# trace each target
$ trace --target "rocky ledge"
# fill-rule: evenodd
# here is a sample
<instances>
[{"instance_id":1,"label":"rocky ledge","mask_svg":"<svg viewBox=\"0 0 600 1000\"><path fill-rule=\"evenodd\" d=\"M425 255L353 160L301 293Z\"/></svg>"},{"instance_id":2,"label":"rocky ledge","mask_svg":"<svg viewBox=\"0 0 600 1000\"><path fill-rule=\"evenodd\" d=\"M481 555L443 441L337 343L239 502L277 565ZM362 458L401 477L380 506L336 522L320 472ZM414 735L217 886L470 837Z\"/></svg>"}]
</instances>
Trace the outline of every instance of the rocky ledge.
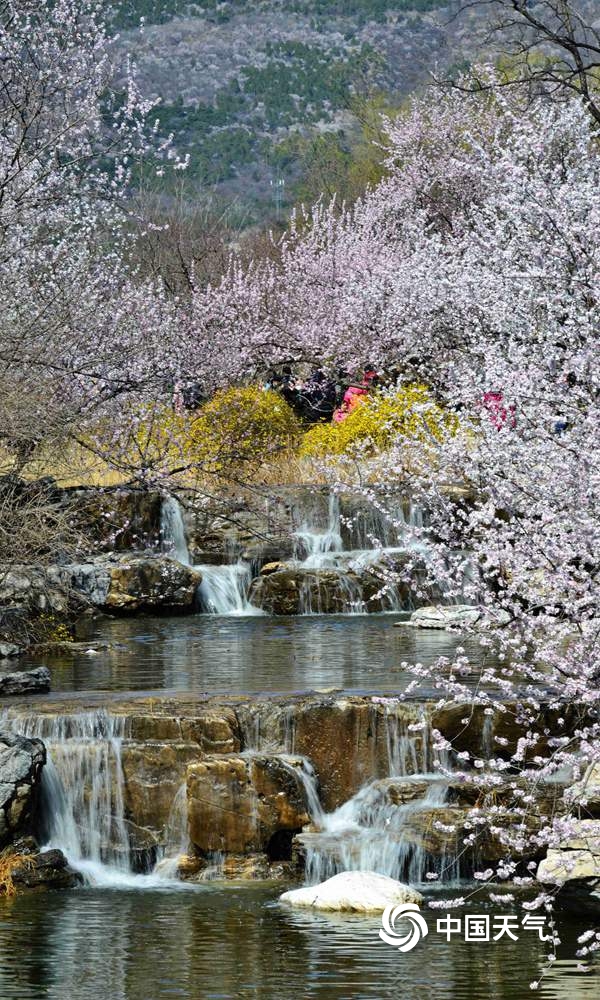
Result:
<instances>
[{"instance_id":1,"label":"rocky ledge","mask_svg":"<svg viewBox=\"0 0 600 1000\"><path fill-rule=\"evenodd\" d=\"M50 691L51 679L50 672L47 667L43 666L29 670L8 672L0 671L0 696L15 696L46 693Z\"/></svg>"},{"instance_id":2,"label":"rocky ledge","mask_svg":"<svg viewBox=\"0 0 600 1000\"><path fill-rule=\"evenodd\" d=\"M321 819L360 794L353 812L355 822L367 828L373 815L388 817L388 842L394 841L400 822L402 844L427 857L441 859L456 855L456 840L468 826L470 809L492 809L497 833L480 835L471 856L464 855L464 875L483 862L494 862L508 854L502 831L514 827L513 803L516 797L509 784L489 790L476 767L467 776L447 781L442 802L427 798L432 784L429 735L433 727L475 758L486 755L486 741L498 736L497 752L509 758L523 732L509 707L495 715L484 733L483 710L473 709L466 724L464 705L407 704L395 699L333 693L264 698L130 698L112 702L109 716L92 695L74 701L16 701L8 714L11 725L33 725L44 741L59 733L63 753L79 731L103 740L113 730L121 733L119 787L113 799L121 802L135 871L144 870L167 846L173 804L182 787L185 792L189 849L179 864L180 877L193 880L211 877L218 857L219 873L234 877L289 877L300 874L309 852L325 855L339 868L355 848L339 834L332 838ZM11 763L2 765L6 820L3 824L9 840L26 831L44 752L40 743L9 735L3 738L6 761L18 754L20 771ZM540 786L528 830L533 833L548 817L567 812L569 804L559 783ZM561 712L567 733L585 724L588 707L573 705ZM540 729L552 730L558 709L540 707ZM509 853L527 863L542 860L541 852L517 849L514 843ZM406 809L421 799L418 809Z\"/></svg>"}]
</instances>

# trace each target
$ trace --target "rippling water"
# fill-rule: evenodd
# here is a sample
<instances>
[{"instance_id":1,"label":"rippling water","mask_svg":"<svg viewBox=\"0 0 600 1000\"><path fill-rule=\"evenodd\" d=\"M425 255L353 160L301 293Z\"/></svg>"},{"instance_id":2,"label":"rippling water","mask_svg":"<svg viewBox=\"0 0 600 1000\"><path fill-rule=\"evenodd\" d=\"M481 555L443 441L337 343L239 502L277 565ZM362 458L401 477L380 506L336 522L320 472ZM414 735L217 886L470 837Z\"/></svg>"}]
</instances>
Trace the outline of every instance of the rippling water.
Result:
<instances>
[{"instance_id":1,"label":"rippling water","mask_svg":"<svg viewBox=\"0 0 600 1000\"><path fill-rule=\"evenodd\" d=\"M429 914L430 933L412 952L403 955L378 940L378 919L320 915L290 909L276 902L278 891L272 887L207 885L194 891L113 892L89 890L23 896L0 902L0 997L4 1000L238 1000L285 1000L293 998L317 998L323 1000L382 1000L404 998L411 1000L517 1000L532 995L528 984L538 975L544 947L530 931L514 942L504 938L496 943L447 942L435 930L435 918ZM537 995L564 1000L591 1000L600 993L597 975L574 975L574 962L560 956ZM567 919L561 933L570 956L578 925Z\"/></svg>"},{"instance_id":2,"label":"rippling water","mask_svg":"<svg viewBox=\"0 0 600 1000\"><path fill-rule=\"evenodd\" d=\"M93 625L85 638L90 644L108 642L116 645L104 652L46 659L53 672L53 691L175 690L238 693L266 691L284 692L328 688L343 688L349 691L401 691L411 678L400 666L403 661L429 664L442 655L451 656L457 645L464 645L475 663L480 663L483 655L478 643L441 631L394 627L397 615L275 618L261 617L246 618L197 615L188 617L137 617L133 619L107 619ZM469 678L476 684L478 671Z\"/></svg>"}]
</instances>

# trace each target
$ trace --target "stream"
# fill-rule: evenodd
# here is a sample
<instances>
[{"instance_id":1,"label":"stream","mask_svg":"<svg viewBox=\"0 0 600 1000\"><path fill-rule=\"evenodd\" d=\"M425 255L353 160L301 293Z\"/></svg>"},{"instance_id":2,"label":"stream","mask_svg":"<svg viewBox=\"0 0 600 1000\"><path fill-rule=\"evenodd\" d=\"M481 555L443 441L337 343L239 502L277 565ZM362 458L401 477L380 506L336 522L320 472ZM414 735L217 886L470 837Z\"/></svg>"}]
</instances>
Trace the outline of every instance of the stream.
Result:
<instances>
[{"instance_id":1,"label":"stream","mask_svg":"<svg viewBox=\"0 0 600 1000\"><path fill-rule=\"evenodd\" d=\"M529 994L529 982L538 976L545 946L535 937L484 943L447 942L435 929L435 910L424 909L431 931L416 951L403 955L378 940L379 919L296 911L277 902L286 882L224 880L220 858L213 858L213 880L178 882L178 858L189 850L185 768L169 779L169 801L159 840L150 851L135 845L141 829L131 822L124 753L131 768L141 745L130 738L130 720L109 710L123 696L245 696L338 691L348 695L385 695L367 699L369 726L382 742L358 788L336 807L325 809L310 755L296 747L296 722L283 703L279 736L250 709L238 711L242 762L267 760L287 770L304 791L312 828L298 837L304 855L306 884L315 884L343 870L374 871L418 885L427 902L471 890L454 851L434 857L404 834L411 823L444 807L448 786L435 769L427 724L416 737L402 706L387 696L401 694L411 677L403 662L429 664L463 646L475 667L466 682L476 684L485 655L477 640L408 626L409 611L390 590L388 613L364 614L363 594L354 569L401 550L387 539L385 548L343 550L338 506L331 500L322 523L300 527L293 564L305 572L328 570L339 576L346 613L322 615L307 590L300 615L270 616L250 602L253 568L238 559L220 566L203 565L196 615L151 615L92 619L79 625L77 650L49 657L24 659L24 667L49 663L54 693L11 710L7 718L18 733L43 739L49 752L42 783L42 839L47 846L60 848L85 881L80 889L0 899L0 1000L171 1000L286 1000L293 997L345 1000L435 997L450 1000L516 1000ZM574 975L575 963L560 956L543 980L541 996L566 1000L595 995L594 980ZM191 563L180 509L169 500L163 510L163 546L181 561ZM405 525L419 536L402 542L426 554L421 513L411 509ZM560 935L572 955L579 924L570 917ZM176 752L173 737L161 736L153 746L166 755ZM77 710L77 701L95 692L97 708ZM405 805L393 805L398 782L402 783ZM434 688L422 688L422 699L439 697ZM163 779L142 772L142 785ZM451 756L441 762L451 772ZM490 905L476 902L476 913Z\"/></svg>"},{"instance_id":2,"label":"stream","mask_svg":"<svg viewBox=\"0 0 600 1000\"><path fill-rule=\"evenodd\" d=\"M280 886L209 883L189 893L173 890L115 891L92 889L18 898L0 903L0 995L3 1000L278 1000L429 1000L489 1000L521 1000L530 995L529 982L536 977L545 948L533 934L526 941L483 944L448 943L434 931L430 914L431 934L412 952L402 955L377 939L378 919L321 915L294 911L277 903ZM597 996L597 979L575 975L575 962L561 957L549 971L538 994L550 1000L589 1000ZM573 954L575 937L586 925L567 920L560 929L565 953Z\"/></svg>"},{"instance_id":3,"label":"stream","mask_svg":"<svg viewBox=\"0 0 600 1000\"><path fill-rule=\"evenodd\" d=\"M400 692L411 678L400 666L404 661L429 664L442 655L450 655L459 644L466 648L474 663L482 663L482 652L476 640L467 641L444 631L393 626L408 615L295 616L291 617L250 616L246 617L199 614L195 616L116 618L94 622L79 634L91 652L81 651L43 659L25 658L21 661L29 667L47 662L52 671L54 692L182 691L216 693L285 692L335 688L349 691ZM478 672L474 672L465 682L477 684ZM423 697L430 695L432 689L423 688Z\"/></svg>"}]
</instances>

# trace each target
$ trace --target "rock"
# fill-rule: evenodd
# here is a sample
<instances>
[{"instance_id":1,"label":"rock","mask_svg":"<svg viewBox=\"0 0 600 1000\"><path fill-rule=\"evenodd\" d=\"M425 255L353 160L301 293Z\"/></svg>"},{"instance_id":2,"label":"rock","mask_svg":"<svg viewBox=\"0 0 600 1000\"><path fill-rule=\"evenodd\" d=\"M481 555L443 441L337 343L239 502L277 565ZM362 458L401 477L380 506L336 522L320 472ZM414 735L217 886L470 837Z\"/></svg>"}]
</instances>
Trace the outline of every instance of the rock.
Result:
<instances>
[{"instance_id":1,"label":"rock","mask_svg":"<svg viewBox=\"0 0 600 1000\"><path fill-rule=\"evenodd\" d=\"M78 526L86 538L91 539L96 550L115 551L137 550L156 546L160 540L160 529L162 498L161 493L130 489L76 488L64 491L65 502L73 506Z\"/></svg>"},{"instance_id":2,"label":"rock","mask_svg":"<svg viewBox=\"0 0 600 1000\"><path fill-rule=\"evenodd\" d=\"M259 577L253 581L249 596L251 603L271 614L285 616L305 613L338 614L345 613L358 607L370 612L386 610L390 606L384 595L380 596L383 583L375 566L339 568L307 568L299 564L274 562L267 565ZM407 604L411 600L415 601L407 584L398 584L397 589L402 603Z\"/></svg>"},{"instance_id":3,"label":"rock","mask_svg":"<svg viewBox=\"0 0 600 1000\"><path fill-rule=\"evenodd\" d=\"M565 799L571 805L585 811L586 815L592 818L600 818L600 763L594 763L589 765L583 778L571 786L565 793Z\"/></svg>"},{"instance_id":4,"label":"rock","mask_svg":"<svg viewBox=\"0 0 600 1000\"><path fill-rule=\"evenodd\" d=\"M197 856L184 855L180 857L177 872L178 878L187 882L203 882L218 879L241 881L255 880L292 879L299 877L295 866L287 861L273 861L264 853L238 855L232 854L220 856L217 861Z\"/></svg>"},{"instance_id":5,"label":"rock","mask_svg":"<svg viewBox=\"0 0 600 1000\"><path fill-rule=\"evenodd\" d=\"M127 740L122 746L121 760L124 783L124 807L128 821L136 827L130 829L130 838L137 848L145 848L154 840L159 842L163 840L174 800L178 790L185 781L188 764L198 759L200 753L197 744L174 742L151 742L135 743Z\"/></svg>"},{"instance_id":6,"label":"rock","mask_svg":"<svg viewBox=\"0 0 600 1000\"><path fill-rule=\"evenodd\" d=\"M32 817L33 808L46 758L45 748L41 740L30 740L22 736L3 731L0 735L0 847L7 843L17 835L26 831Z\"/></svg>"},{"instance_id":7,"label":"rock","mask_svg":"<svg viewBox=\"0 0 600 1000\"><path fill-rule=\"evenodd\" d=\"M133 557L120 560L118 564L110 567L110 584L104 603L106 607L115 609L138 610L144 608L163 607L192 609L195 604L195 595L202 578L200 573L188 566L168 557Z\"/></svg>"},{"instance_id":8,"label":"rock","mask_svg":"<svg viewBox=\"0 0 600 1000\"><path fill-rule=\"evenodd\" d=\"M49 568L33 565L10 564L2 566L0 572L0 607L10 607L13 612L23 611L27 614L43 612L62 613L67 611L69 602L67 594L61 583L59 566Z\"/></svg>"},{"instance_id":9,"label":"rock","mask_svg":"<svg viewBox=\"0 0 600 1000\"><path fill-rule=\"evenodd\" d=\"M269 562L263 565L260 571L260 576L267 576L277 572L283 571L286 567L285 563L281 561L272 561L274 562Z\"/></svg>"},{"instance_id":10,"label":"rock","mask_svg":"<svg viewBox=\"0 0 600 1000\"><path fill-rule=\"evenodd\" d=\"M196 744L200 752L211 755L238 753L241 749L241 741L238 722L235 712L227 706L216 706L196 710L193 716L173 716L157 714L144 714L130 716L129 729L131 738L136 741L171 741Z\"/></svg>"},{"instance_id":11,"label":"rock","mask_svg":"<svg viewBox=\"0 0 600 1000\"><path fill-rule=\"evenodd\" d=\"M45 693L50 691L51 677L50 672L47 667L43 666L31 670L6 673L0 672L0 696Z\"/></svg>"},{"instance_id":12,"label":"rock","mask_svg":"<svg viewBox=\"0 0 600 1000\"><path fill-rule=\"evenodd\" d=\"M561 904L579 914L584 914L596 917L600 914L600 820L586 820L574 821L572 831L557 848L548 849L546 857L539 863L536 877L541 884L558 887L558 899Z\"/></svg>"},{"instance_id":13,"label":"rock","mask_svg":"<svg viewBox=\"0 0 600 1000\"><path fill-rule=\"evenodd\" d=\"M20 656L23 651L22 647L14 643L0 642L0 658L12 658Z\"/></svg>"},{"instance_id":14,"label":"rock","mask_svg":"<svg viewBox=\"0 0 600 1000\"><path fill-rule=\"evenodd\" d=\"M561 884L570 880L600 877L600 820L587 819L572 821L570 833L561 842L558 848L549 849L546 858L538 865L537 876L538 881L551 884Z\"/></svg>"},{"instance_id":15,"label":"rock","mask_svg":"<svg viewBox=\"0 0 600 1000\"><path fill-rule=\"evenodd\" d=\"M598 852L594 852L586 850L575 850L549 849L546 858L540 862L537 872L537 880L545 884L556 884L560 885L567 881L591 878L600 878L600 844Z\"/></svg>"},{"instance_id":16,"label":"rock","mask_svg":"<svg viewBox=\"0 0 600 1000\"><path fill-rule=\"evenodd\" d=\"M420 608L415 611L408 622L398 622L394 624L400 627L407 625L414 627L430 629L448 629L467 626L476 626L480 629L484 629L505 624L511 619L508 613L501 609L495 610L467 605L456 605L444 607L439 605Z\"/></svg>"},{"instance_id":17,"label":"rock","mask_svg":"<svg viewBox=\"0 0 600 1000\"><path fill-rule=\"evenodd\" d=\"M310 759L318 779L322 803L325 811L330 812L352 797L366 782L386 777L394 770L403 769L410 774L415 765L424 769L422 732L408 733L408 724L422 722L419 706L399 704L398 699L375 699L370 697L311 695L282 702L273 700L247 702L236 707L242 733L243 747L279 745Z\"/></svg>"},{"instance_id":18,"label":"rock","mask_svg":"<svg viewBox=\"0 0 600 1000\"><path fill-rule=\"evenodd\" d=\"M70 867L62 851L55 849L37 853L19 856L11 872L11 879L16 889L61 889L74 888L81 884L83 880L81 875Z\"/></svg>"},{"instance_id":19,"label":"rock","mask_svg":"<svg viewBox=\"0 0 600 1000\"><path fill-rule=\"evenodd\" d=\"M253 581L249 596L250 602L256 606L271 614L284 616L300 614L310 610L326 614L342 613L348 609L350 597L347 575L333 570L309 570L298 567L275 570Z\"/></svg>"},{"instance_id":20,"label":"rock","mask_svg":"<svg viewBox=\"0 0 600 1000\"><path fill-rule=\"evenodd\" d=\"M371 872L349 872L340 873L318 885L287 891L280 896L280 901L301 907L311 907L319 910L364 913L383 912L389 904L409 903L422 904L423 896L414 889L387 876Z\"/></svg>"},{"instance_id":21,"label":"rock","mask_svg":"<svg viewBox=\"0 0 600 1000\"><path fill-rule=\"evenodd\" d=\"M82 605L129 611L159 607L190 610L194 608L196 591L201 581L201 573L166 556L154 555L102 556L85 562L46 567L32 566L13 566L0 574L0 603L34 612L49 612L62 615L74 608L80 611Z\"/></svg>"},{"instance_id":22,"label":"rock","mask_svg":"<svg viewBox=\"0 0 600 1000\"><path fill-rule=\"evenodd\" d=\"M296 707L291 721L294 751L310 759L318 778L323 808L331 812L353 796L367 781L388 776L393 765L389 755L399 743L398 738L406 734L408 723L419 722L419 713L414 707L399 705L386 706L368 699L342 697L337 699L306 700ZM417 761L422 763L422 734L416 733L406 740L412 743Z\"/></svg>"},{"instance_id":23,"label":"rock","mask_svg":"<svg viewBox=\"0 0 600 1000\"><path fill-rule=\"evenodd\" d=\"M299 777L292 764L277 755L253 754L248 756L228 755L208 757L188 768L187 779L190 840L198 852L205 854L219 851L233 854L264 853L279 859L290 855L293 836L309 821L305 792Z\"/></svg>"},{"instance_id":24,"label":"rock","mask_svg":"<svg viewBox=\"0 0 600 1000\"><path fill-rule=\"evenodd\" d=\"M71 602L74 598L80 604L89 604L99 607L106 604L111 582L111 575L110 564L100 557L99 560L72 564L62 567L51 567L49 573L57 588L70 597Z\"/></svg>"}]
</instances>

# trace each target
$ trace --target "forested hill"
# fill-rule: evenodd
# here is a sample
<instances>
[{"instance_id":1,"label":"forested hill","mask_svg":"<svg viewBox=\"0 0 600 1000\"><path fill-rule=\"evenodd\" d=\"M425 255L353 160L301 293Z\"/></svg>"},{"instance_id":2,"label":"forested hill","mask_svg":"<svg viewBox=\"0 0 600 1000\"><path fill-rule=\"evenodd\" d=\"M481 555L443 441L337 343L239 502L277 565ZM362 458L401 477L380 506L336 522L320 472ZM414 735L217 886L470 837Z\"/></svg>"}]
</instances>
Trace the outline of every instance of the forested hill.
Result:
<instances>
[{"instance_id":1,"label":"forested hill","mask_svg":"<svg viewBox=\"0 0 600 1000\"><path fill-rule=\"evenodd\" d=\"M186 183L193 191L214 192L223 203L235 203L248 224L281 214L295 201L338 189L351 198L370 180L376 167L360 153L380 108L397 107L408 93L420 85L432 68L459 67L471 53L468 23L451 19L452 7L440 0L240 0L191 2L184 0L124 0L113 5L115 31L121 32L120 46L134 54L144 92L161 98L160 118L164 131L175 133L178 150L191 154Z\"/></svg>"}]
</instances>

